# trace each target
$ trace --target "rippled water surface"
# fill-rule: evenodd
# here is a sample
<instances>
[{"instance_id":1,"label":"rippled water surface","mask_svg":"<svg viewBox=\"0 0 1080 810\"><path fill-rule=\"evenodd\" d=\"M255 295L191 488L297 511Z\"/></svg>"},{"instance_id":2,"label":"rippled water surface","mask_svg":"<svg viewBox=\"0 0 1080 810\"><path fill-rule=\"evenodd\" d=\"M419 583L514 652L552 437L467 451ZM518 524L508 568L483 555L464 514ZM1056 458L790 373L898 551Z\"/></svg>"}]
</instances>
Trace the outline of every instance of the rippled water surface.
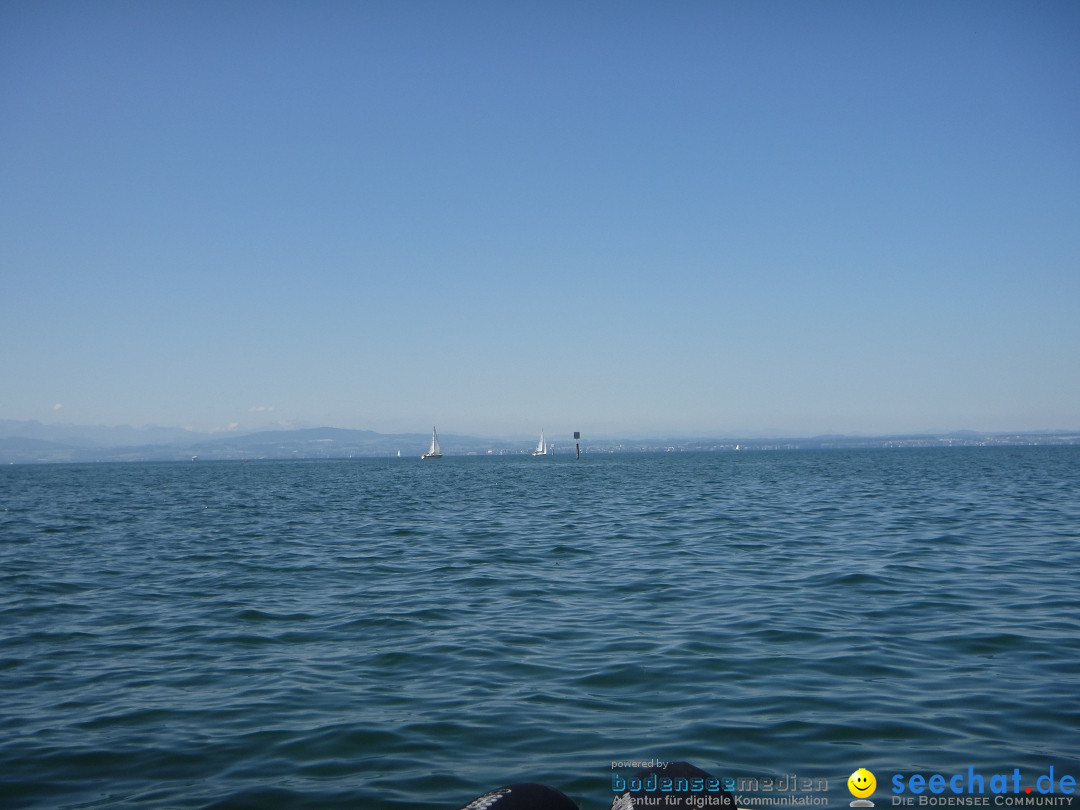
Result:
<instances>
[{"instance_id":1,"label":"rippled water surface","mask_svg":"<svg viewBox=\"0 0 1080 810\"><path fill-rule=\"evenodd\" d=\"M491 787L521 780L556 785L587 810L610 804L613 760L686 759L716 774L827 778L832 807L847 805L846 776L861 765L881 773L966 771L1080 774L1080 448L957 449L488 458L8 467L0 471L0 805L14 807L275 807L456 808Z\"/></svg>"}]
</instances>

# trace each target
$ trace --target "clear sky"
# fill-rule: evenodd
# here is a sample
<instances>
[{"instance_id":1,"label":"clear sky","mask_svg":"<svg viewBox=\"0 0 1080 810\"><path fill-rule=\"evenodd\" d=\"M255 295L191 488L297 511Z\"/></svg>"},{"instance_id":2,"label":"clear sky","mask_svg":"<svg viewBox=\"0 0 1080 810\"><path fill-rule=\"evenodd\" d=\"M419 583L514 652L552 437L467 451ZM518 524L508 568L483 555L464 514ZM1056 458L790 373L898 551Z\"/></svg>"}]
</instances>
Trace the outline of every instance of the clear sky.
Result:
<instances>
[{"instance_id":1,"label":"clear sky","mask_svg":"<svg viewBox=\"0 0 1080 810\"><path fill-rule=\"evenodd\" d=\"M753 435L1080 428L1080 2L1027 2L723 2L409 2L63 2L0 2L0 419L246 429L273 424L478 434Z\"/></svg>"}]
</instances>

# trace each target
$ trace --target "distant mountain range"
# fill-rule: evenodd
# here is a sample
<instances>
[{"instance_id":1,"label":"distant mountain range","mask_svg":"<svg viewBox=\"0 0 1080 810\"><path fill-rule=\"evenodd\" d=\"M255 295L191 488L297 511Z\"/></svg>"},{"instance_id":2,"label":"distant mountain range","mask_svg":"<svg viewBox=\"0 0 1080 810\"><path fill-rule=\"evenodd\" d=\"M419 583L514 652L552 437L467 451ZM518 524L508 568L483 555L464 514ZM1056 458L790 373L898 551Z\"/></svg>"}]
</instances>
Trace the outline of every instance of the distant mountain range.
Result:
<instances>
[{"instance_id":1,"label":"distant mountain range","mask_svg":"<svg viewBox=\"0 0 1080 810\"><path fill-rule=\"evenodd\" d=\"M182 429L154 427L49 425L34 421L0 420L0 464L144 461L205 460L302 459L401 456L418 458L431 441L428 433L390 434L330 427L271 430L247 433L199 433ZM1080 444L1080 431L992 434L962 431L949 434L869 437L827 436L804 438L726 438L621 440L611 439L582 441L582 452L693 451L731 451L884 447ZM493 439L440 433L440 442L445 455L527 454L535 447L531 440ZM573 453L574 440L548 436L558 452Z\"/></svg>"},{"instance_id":2,"label":"distant mountain range","mask_svg":"<svg viewBox=\"0 0 1080 810\"><path fill-rule=\"evenodd\" d=\"M287 429L240 433L200 433L181 429L152 427L147 428L58 425L48 425L33 421L0 420L0 463L188 460L194 457L209 460L376 457L394 455L419 456L430 443L430 434L381 434L373 431L333 428ZM439 436L445 452L449 454L472 452L478 440L447 436ZM498 452L510 449L506 442L493 442L486 448Z\"/></svg>"}]
</instances>

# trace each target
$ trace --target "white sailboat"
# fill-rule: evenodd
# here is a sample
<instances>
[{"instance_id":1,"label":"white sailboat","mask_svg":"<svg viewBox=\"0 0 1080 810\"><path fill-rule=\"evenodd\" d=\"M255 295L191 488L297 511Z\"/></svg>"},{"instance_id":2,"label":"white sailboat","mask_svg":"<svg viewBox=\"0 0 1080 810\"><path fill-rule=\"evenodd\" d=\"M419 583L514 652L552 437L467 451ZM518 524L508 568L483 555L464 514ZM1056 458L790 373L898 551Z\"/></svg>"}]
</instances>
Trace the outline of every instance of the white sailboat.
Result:
<instances>
[{"instance_id":1,"label":"white sailboat","mask_svg":"<svg viewBox=\"0 0 1080 810\"><path fill-rule=\"evenodd\" d=\"M548 453L547 447L545 443L544 433L542 429L538 445L531 455L536 456L547 455Z\"/></svg>"},{"instance_id":2,"label":"white sailboat","mask_svg":"<svg viewBox=\"0 0 1080 810\"><path fill-rule=\"evenodd\" d=\"M433 427L432 437L430 449L427 453L422 454L421 459L438 459L442 458L442 454L435 428Z\"/></svg>"}]
</instances>

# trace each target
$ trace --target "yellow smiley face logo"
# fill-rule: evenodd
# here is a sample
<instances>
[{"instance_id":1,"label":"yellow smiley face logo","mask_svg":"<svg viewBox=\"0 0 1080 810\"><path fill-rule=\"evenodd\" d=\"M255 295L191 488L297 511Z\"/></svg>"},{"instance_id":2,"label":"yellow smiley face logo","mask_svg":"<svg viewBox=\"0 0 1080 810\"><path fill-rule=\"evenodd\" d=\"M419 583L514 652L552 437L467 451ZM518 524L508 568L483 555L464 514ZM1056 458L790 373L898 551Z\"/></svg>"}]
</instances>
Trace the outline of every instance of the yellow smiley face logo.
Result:
<instances>
[{"instance_id":1,"label":"yellow smiley face logo","mask_svg":"<svg viewBox=\"0 0 1080 810\"><path fill-rule=\"evenodd\" d=\"M849 790L855 797L862 798L868 797L873 793L876 788L876 779L872 772L864 768L860 768L852 773L848 780L848 786Z\"/></svg>"}]
</instances>

